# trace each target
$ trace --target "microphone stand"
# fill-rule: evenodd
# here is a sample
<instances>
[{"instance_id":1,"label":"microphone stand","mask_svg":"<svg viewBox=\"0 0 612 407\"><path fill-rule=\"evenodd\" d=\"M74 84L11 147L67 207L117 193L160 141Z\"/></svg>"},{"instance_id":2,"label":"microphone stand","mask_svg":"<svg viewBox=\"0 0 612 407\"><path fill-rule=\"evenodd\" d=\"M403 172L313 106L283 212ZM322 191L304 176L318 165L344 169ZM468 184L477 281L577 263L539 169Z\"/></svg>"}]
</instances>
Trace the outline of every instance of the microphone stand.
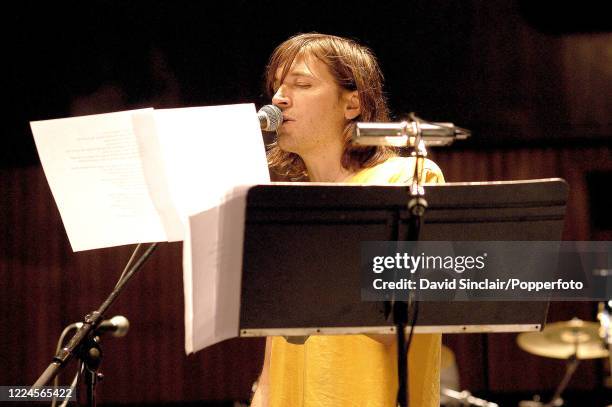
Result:
<instances>
[{"instance_id":1,"label":"microphone stand","mask_svg":"<svg viewBox=\"0 0 612 407\"><path fill-rule=\"evenodd\" d=\"M122 291L131 278L139 271L157 247L157 243L153 243L148 248L117 284L111 293L99 308L89 314L85 315L83 323L68 343L54 357L50 364L32 386L33 389L43 387L56 377L71 359L75 355L85 363L85 380L87 384L87 393L88 405L95 406L95 385L104 377L97 370L100 364L102 354L99 339L96 334L96 329L103 320L103 316Z\"/></svg>"},{"instance_id":2,"label":"microphone stand","mask_svg":"<svg viewBox=\"0 0 612 407\"><path fill-rule=\"evenodd\" d=\"M409 198L407 205L410 215L407 240L418 241L422 220L428 205L420 177L424 169L424 161L427 154L425 148L426 144L441 146L449 145L456 139L467 139L471 133L466 129L459 128L451 123L434 123L425 121L417 117L413 112L409 116L411 122L391 123L357 123L352 138L353 144L367 146L380 145L402 147L415 147L412 156L416 158L412 184L409 189ZM408 407L408 380L407 355L418 313L418 303L415 299L415 293L411 290L408 295L408 301L398 301L393 293L390 301L385 301L384 306L386 319L392 311L397 336L398 354L398 371L399 387L397 397L397 404L401 407ZM405 332L411 308L413 308L410 333L406 343ZM415 245L412 251L417 251Z\"/></svg>"},{"instance_id":3,"label":"microphone stand","mask_svg":"<svg viewBox=\"0 0 612 407\"><path fill-rule=\"evenodd\" d=\"M397 338L398 366L398 385L397 404L401 407L409 406L408 353L418 312L418 303L415 299L414 291L408 292L408 301L399 301L394 299L392 304L393 314L393 320L396 330ZM412 184L409 189L409 198L407 205L410 215L410 222L407 239L415 242L419 240L421 221L428 205L424 197L425 191L421 184L421 176L423 172L426 154L425 144L422 138L422 131L419 120L415 115L410 115L412 131L415 137L414 150L411 154L415 159L415 164ZM412 323L410 325L410 334L406 341L405 330L408 325L408 318L411 308L413 309ZM407 125L402 130L402 136L407 136ZM416 245L412 251L416 251Z\"/></svg>"},{"instance_id":4,"label":"microphone stand","mask_svg":"<svg viewBox=\"0 0 612 407\"><path fill-rule=\"evenodd\" d=\"M102 354L99 340L99 336L90 336L86 344L81 349L78 356L84 363L85 384L86 386L87 405L94 407L96 406L96 399L95 394L96 384L103 379L103 374L97 371L101 363Z\"/></svg>"}]
</instances>

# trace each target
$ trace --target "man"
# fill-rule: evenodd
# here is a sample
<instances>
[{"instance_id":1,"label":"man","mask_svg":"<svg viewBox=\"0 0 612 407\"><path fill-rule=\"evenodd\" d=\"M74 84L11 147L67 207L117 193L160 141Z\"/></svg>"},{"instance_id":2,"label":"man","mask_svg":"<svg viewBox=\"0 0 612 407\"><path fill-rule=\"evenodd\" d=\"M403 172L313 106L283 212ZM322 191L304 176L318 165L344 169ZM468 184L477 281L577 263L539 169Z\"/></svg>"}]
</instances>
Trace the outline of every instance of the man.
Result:
<instances>
[{"instance_id":1,"label":"man","mask_svg":"<svg viewBox=\"0 0 612 407\"><path fill-rule=\"evenodd\" d=\"M382 75L374 57L369 50L353 41L341 37L312 33L294 36L275 48L267 68L266 84L273 103L283 111L283 123L268 155L270 167L285 177L316 182L347 182L351 183L394 184L411 182L415 159L395 157L392 149L384 147L354 147L349 144L356 121L388 121L388 111L382 89ZM310 336L304 344L291 344L281 337L267 338L264 364L252 406L395 406L397 389L396 346L393 335L344 335L340 336ZM409 353L410 381L409 386L410 406L439 406L440 335L415 335ZM434 163L428 160L420 174L424 182L443 182L442 174Z\"/></svg>"}]
</instances>

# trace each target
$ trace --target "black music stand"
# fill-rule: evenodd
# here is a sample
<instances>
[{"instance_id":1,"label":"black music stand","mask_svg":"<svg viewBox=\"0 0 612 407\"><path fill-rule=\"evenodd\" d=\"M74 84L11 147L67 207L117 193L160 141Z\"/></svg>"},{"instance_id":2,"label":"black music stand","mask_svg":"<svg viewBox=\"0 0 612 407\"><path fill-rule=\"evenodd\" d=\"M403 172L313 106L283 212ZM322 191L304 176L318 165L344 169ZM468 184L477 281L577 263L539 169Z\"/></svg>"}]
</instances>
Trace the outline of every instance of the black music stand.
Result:
<instances>
[{"instance_id":1,"label":"black music stand","mask_svg":"<svg viewBox=\"0 0 612 407\"><path fill-rule=\"evenodd\" d=\"M399 241L410 235L411 215L407 208L409 192L405 186L302 185L257 186L250 189L247 196L239 328L240 336L284 336L294 343L303 343L309 335L327 334L396 333L394 322L389 316L388 303L361 301L360 255L361 243L369 241ZM558 179L528 181L431 185L426 187L427 211L421 223L420 240L443 241L491 241L560 240L563 226L568 189L566 182ZM545 323L548 301L518 302L465 302L421 302L414 326L415 333L496 332L517 332L541 329Z\"/></svg>"},{"instance_id":2,"label":"black music stand","mask_svg":"<svg viewBox=\"0 0 612 407\"><path fill-rule=\"evenodd\" d=\"M286 185L257 186L248 191L243 262L240 315L240 336L299 336L319 334L394 333L393 322L385 318L385 305L381 302L365 302L361 300L360 245L362 241L393 241L405 236L409 215L406 206L408 195L406 187L314 185L303 184L298 186ZM421 231L421 240L460 241L478 241L561 240L568 187L562 179L484 183L456 183L426 186L425 191L429 205ZM514 332L539 330L545 324L548 302L466 301L460 302L421 302L415 328L415 333Z\"/></svg>"}]
</instances>

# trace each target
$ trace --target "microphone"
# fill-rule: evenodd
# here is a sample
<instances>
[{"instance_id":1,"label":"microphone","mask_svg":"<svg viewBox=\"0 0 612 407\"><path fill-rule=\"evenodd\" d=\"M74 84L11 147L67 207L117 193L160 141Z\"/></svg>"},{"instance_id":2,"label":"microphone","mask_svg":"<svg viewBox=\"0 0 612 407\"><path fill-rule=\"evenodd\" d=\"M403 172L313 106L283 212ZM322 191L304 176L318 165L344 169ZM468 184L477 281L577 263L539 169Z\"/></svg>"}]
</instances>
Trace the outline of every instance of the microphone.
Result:
<instances>
[{"instance_id":1,"label":"microphone","mask_svg":"<svg viewBox=\"0 0 612 407\"><path fill-rule=\"evenodd\" d=\"M113 336L118 337L122 337L126 335L129 329L129 321L125 316L117 315L108 320L103 320L98 326L95 331L95 332L100 334L108 332L112 333ZM73 324L76 329L80 329L84 323L78 322Z\"/></svg>"},{"instance_id":2,"label":"microphone","mask_svg":"<svg viewBox=\"0 0 612 407\"><path fill-rule=\"evenodd\" d=\"M268 131L276 131L283 121L282 112L277 106L271 105L264 105L257 113L261 130Z\"/></svg>"},{"instance_id":3,"label":"microphone","mask_svg":"<svg viewBox=\"0 0 612 407\"><path fill-rule=\"evenodd\" d=\"M414 147L416 132L412 126L412 122L403 121L394 123L376 123L358 122L353 135L352 140L355 144L362 145L387 145L401 147L409 146ZM451 123L419 122L422 140L426 146L444 146L452 144L456 140L462 140L466 139L470 136L470 132Z\"/></svg>"}]
</instances>

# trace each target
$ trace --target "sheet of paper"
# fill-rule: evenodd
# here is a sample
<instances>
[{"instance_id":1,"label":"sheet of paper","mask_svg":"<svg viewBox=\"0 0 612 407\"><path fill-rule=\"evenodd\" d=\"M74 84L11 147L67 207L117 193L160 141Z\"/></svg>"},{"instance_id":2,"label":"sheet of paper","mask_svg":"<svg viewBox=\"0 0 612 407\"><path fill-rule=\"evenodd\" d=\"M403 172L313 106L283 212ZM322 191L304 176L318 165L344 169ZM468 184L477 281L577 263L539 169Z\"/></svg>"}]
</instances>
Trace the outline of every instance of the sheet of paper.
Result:
<instances>
[{"instance_id":1,"label":"sheet of paper","mask_svg":"<svg viewBox=\"0 0 612 407\"><path fill-rule=\"evenodd\" d=\"M132 114L136 111L126 111L106 114L31 122L31 128L43 168L59 210L73 250L78 251L143 242L167 241L166 233L150 197L144 175L137 142L132 124Z\"/></svg>"},{"instance_id":2,"label":"sheet of paper","mask_svg":"<svg viewBox=\"0 0 612 407\"><path fill-rule=\"evenodd\" d=\"M185 223L181 219L175 206L170 196L170 190L167 177L167 170L165 166L157 133L154 114L152 110L146 110L148 111L136 112L132 115L132 119L142 161L144 174L152 201L160 216L161 221L164 227L168 241L178 241L183 240L184 235Z\"/></svg>"},{"instance_id":3,"label":"sheet of paper","mask_svg":"<svg viewBox=\"0 0 612 407\"><path fill-rule=\"evenodd\" d=\"M211 208L220 203L228 190L237 185L252 184L269 181L269 174L263 141L254 104L236 104L238 105L216 106L156 110L153 112L163 164L165 168L170 197L180 217L185 220L189 216Z\"/></svg>"},{"instance_id":4,"label":"sheet of paper","mask_svg":"<svg viewBox=\"0 0 612 407\"><path fill-rule=\"evenodd\" d=\"M264 145L253 104L235 105L157 110L146 109L32 122L31 127L43 167L74 251L154 241L174 241L183 239L188 215L212 208L219 203L227 190L238 184L269 180Z\"/></svg>"},{"instance_id":5,"label":"sheet of paper","mask_svg":"<svg viewBox=\"0 0 612 407\"><path fill-rule=\"evenodd\" d=\"M180 218L185 220L191 215L195 215L190 222L183 244L183 264L185 307L185 347L187 354L238 335L239 290L242 262L242 249L246 187L237 186L270 182L265 150L254 105L243 105L220 106L157 110L153 112L156 134L167 180L170 196Z\"/></svg>"},{"instance_id":6,"label":"sheet of paper","mask_svg":"<svg viewBox=\"0 0 612 407\"><path fill-rule=\"evenodd\" d=\"M185 304L185 348L187 355L227 339L238 336L239 320L240 290L242 267L246 197L249 186L238 186L228 192L221 204L189 218L189 239L185 239L183 247Z\"/></svg>"}]
</instances>

